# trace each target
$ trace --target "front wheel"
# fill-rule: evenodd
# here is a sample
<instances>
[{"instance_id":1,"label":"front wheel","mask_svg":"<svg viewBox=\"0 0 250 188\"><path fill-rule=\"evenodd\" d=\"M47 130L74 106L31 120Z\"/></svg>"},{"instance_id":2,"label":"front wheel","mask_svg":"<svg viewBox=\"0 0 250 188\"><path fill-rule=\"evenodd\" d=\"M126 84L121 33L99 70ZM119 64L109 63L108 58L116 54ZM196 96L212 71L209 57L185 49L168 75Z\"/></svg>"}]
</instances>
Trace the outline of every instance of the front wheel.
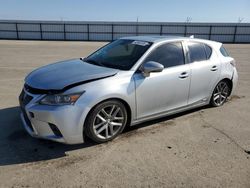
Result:
<instances>
[{"instance_id":1,"label":"front wheel","mask_svg":"<svg viewBox=\"0 0 250 188\"><path fill-rule=\"evenodd\" d=\"M217 107L222 106L226 101L229 95L230 91L230 86L229 88L228 82L224 81L220 81L217 85L214 90L211 98L210 103L212 106Z\"/></svg>"},{"instance_id":2,"label":"front wheel","mask_svg":"<svg viewBox=\"0 0 250 188\"><path fill-rule=\"evenodd\" d=\"M127 121L127 112L125 106L120 101L116 100L110 100L101 103L94 107L91 111L86 120L85 125L85 130L84 130L87 136L94 141L98 143L101 143L109 141L113 139L119 135L123 130L126 125Z\"/></svg>"}]
</instances>

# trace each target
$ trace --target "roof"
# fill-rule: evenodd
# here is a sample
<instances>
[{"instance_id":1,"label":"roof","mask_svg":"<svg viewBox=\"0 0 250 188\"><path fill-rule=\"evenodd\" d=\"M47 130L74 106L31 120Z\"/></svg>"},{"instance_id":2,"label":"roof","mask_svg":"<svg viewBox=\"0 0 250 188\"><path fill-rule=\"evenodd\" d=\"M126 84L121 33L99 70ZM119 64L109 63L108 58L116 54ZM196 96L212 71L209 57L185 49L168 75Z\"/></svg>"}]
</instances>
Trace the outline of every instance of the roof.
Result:
<instances>
[{"instance_id":1,"label":"roof","mask_svg":"<svg viewBox=\"0 0 250 188\"><path fill-rule=\"evenodd\" d=\"M138 36L124 37L121 39L137 40L143 41L156 43L157 42L168 40L183 39L188 37L171 36L162 36L158 35L160 36Z\"/></svg>"},{"instance_id":2,"label":"roof","mask_svg":"<svg viewBox=\"0 0 250 188\"><path fill-rule=\"evenodd\" d=\"M202 39L195 38L195 35L194 38L187 37L173 36L162 36L158 35L160 36L138 36L124 37L120 39L123 39L136 40L149 42L156 43L165 41L178 40L188 40L200 42L206 43L212 45L220 46L221 44L221 43L214 41Z\"/></svg>"}]
</instances>

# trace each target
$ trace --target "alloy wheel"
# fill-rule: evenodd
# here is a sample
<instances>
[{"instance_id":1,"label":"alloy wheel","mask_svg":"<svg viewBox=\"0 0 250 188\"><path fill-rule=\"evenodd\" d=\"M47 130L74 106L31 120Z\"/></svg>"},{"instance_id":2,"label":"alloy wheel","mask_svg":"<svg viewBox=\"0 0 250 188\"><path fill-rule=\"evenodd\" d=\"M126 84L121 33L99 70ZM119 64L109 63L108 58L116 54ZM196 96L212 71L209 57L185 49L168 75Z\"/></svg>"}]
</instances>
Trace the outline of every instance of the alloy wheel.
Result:
<instances>
[{"instance_id":1,"label":"alloy wheel","mask_svg":"<svg viewBox=\"0 0 250 188\"><path fill-rule=\"evenodd\" d=\"M213 101L216 106L221 106L226 100L229 94L229 88L226 82L220 82L216 87L214 92L213 95Z\"/></svg>"},{"instance_id":2,"label":"alloy wheel","mask_svg":"<svg viewBox=\"0 0 250 188\"><path fill-rule=\"evenodd\" d=\"M114 104L110 105L108 105L103 107L96 115L93 122L93 129L96 136L101 139L108 139L116 135L120 130L123 126L125 122L125 116L123 112L119 106Z\"/></svg>"}]
</instances>

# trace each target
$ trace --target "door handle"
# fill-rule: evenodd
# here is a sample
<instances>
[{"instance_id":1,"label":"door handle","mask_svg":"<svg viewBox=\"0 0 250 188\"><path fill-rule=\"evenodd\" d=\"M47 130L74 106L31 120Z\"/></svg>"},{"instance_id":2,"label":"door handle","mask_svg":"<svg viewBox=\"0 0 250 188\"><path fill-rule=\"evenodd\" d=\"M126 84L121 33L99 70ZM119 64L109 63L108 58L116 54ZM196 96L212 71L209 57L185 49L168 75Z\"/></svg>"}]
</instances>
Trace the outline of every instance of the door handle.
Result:
<instances>
[{"instance_id":1,"label":"door handle","mask_svg":"<svg viewBox=\"0 0 250 188\"><path fill-rule=\"evenodd\" d=\"M211 67L213 68L209 69L212 71L217 71L218 69L219 68L215 65Z\"/></svg>"},{"instance_id":2,"label":"door handle","mask_svg":"<svg viewBox=\"0 0 250 188\"><path fill-rule=\"evenodd\" d=\"M182 72L179 76L179 78L183 79L188 77L189 76L187 72Z\"/></svg>"}]
</instances>

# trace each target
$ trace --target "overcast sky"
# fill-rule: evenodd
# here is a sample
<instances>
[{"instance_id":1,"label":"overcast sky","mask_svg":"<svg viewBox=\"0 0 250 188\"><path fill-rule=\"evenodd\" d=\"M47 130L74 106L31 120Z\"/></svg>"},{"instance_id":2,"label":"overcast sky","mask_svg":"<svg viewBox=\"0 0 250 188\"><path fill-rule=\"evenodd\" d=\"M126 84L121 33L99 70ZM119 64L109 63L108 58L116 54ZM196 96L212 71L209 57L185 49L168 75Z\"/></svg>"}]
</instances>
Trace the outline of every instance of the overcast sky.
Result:
<instances>
[{"instance_id":1,"label":"overcast sky","mask_svg":"<svg viewBox=\"0 0 250 188\"><path fill-rule=\"evenodd\" d=\"M238 18L243 18L242 22L246 23L250 23L250 0L119 0L43 0L0 0L0 19L10 19L33 20L56 20L91 21L135 21L139 18L139 21L168 22L185 22L187 17L190 17L192 22L238 22Z\"/></svg>"}]
</instances>

